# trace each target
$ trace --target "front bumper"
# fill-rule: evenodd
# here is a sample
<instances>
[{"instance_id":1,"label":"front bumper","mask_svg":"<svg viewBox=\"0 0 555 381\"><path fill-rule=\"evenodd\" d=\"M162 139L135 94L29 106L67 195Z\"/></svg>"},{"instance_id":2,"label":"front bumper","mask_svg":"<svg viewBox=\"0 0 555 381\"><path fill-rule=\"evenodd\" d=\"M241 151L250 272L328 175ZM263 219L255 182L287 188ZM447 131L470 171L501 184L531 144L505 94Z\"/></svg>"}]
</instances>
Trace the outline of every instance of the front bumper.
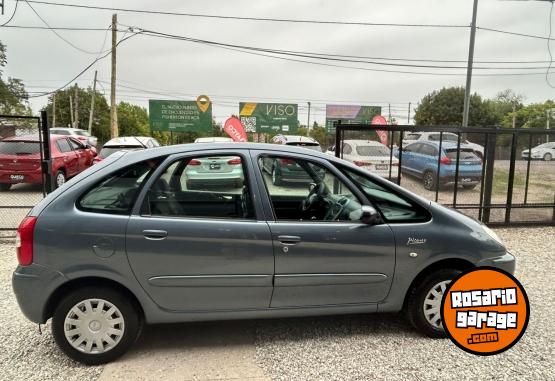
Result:
<instances>
[{"instance_id":1,"label":"front bumper","mask_svg":"<svg viewBox=\"0 0 555 381\"><path fill-rule=\"evenodd\" d=\"M58 287L67 281L67 278L59 272L38 264L32 264L28 266L18 266L12 276L12 285L19 307L26 318L35 323L41 324L46 322L47 318L46 313L46 308L49 298Z\"/></svg>"},{"instance_id":2,"label":"front bumper","mask_svg":"<svg viewBox=\"0 0 555 381\"><path fill-rule=\"evenodd\" d=\"M478 262L477 267L488 266L498 268L505 271L511 273L509 274L514 274L516 265L515 257L511 253L507 252L504 255L497 257L490 258L482 260L483 261Z\"/></svg>"}]
</instances>

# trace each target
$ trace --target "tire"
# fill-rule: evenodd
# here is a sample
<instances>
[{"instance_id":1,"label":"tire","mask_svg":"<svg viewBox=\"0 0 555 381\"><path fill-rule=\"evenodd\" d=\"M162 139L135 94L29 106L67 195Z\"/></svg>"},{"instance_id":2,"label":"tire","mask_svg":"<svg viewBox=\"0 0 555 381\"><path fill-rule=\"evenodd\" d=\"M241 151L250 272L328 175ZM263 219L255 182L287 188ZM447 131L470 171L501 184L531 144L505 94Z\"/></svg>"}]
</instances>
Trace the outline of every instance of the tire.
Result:
<instances>
[{"instance_id":1,"label":"tire","mask_svg":"<svg viewBox=\"0 0 555 381\"><path fill-rule=\"evenodd\" d=\"M426 190L435 190L436 188L437 176L431 171L426 171L422 177L422 181L423 185Z\"/></svg>"},{"instance_id":2,"label":"tire","mask_svg":"<svg viewBox=\"0 0 555 381\"><path fill-rule=\"evenodd\" d=\"M64 171L60 170L59 169L56 173L56 174L54 177L54 183L55 189L56 189L62 186L66 181L66 177Z\"/></svg>"},{"instance_id":3,"label":"tire","mask_svg":"<svg viewBox=\"0 0 555 381\"><path fill-rule=\"evenodd\" d=\"M551 161L553 157L552 157L551 153L546 153L543 158L544 161Z\"/></svg>"},{"instance_id":4,"label":"tire","mask_svg":"<svg viewBox=\"0 0 555 381\"><path fill-rule=\"evenodd\" d=\"M477 185L478 184L473 184L475 185L463 185L463 188L469 190L475 189Z\"/></svg>"},{"instance_id":5,"label":"tire","mask_svg":"<svg viewBox=\"0 0 555 381\"><path fill-rule=\"evenodd\" d=\"M451 280L462 272L456 269L439 269L429 274L409 291L406 311L408 319L414 327L427 336L434 338L441 338L446 336L446 335L441 323L441 316L440 312L441 306L441 298L446 287ZM434 314L425 314L424 310L426 301L428 305L438 304ZM436 296L432 293L435 288L439 289ZM430 321L436 321L435 325Z\"/></svg>"},{"instance_id":6,"label":"tire","mask_svg":"<svg viewBox=\"0 0 555 381\"><path fill-rule=\"evenodd\" d=\"M283 182L279 173L275 165L274 167L273 165L271 174L272 178L272 183L274 186L278 186L282 185Z\"/></svg>"},{"instance_id":7,"label":"tire","mask_svg":"<svg viewBox=\"0 0 555 381\"><path fill-rule=\"evenodd\" d=\"M7 191L11 188L12 184L6 183L0 183L0 191Z\"/></svg>"},{"instance_id":8,"label":"tire","mask_svg":"<svg viewBox=\"0 0 555 381\"><path fill-rule=\"evenodd\" d=\"M108 288L90 287L83 287L68 294L59 302L54 312L52 320L52 332L55 340L60 349L71 358L79 362L89 365L97 365L112 361L124 354L134 344L140 333L142 326L142 317L130 299L119 292ZM79 324L68 323L67 318L76 323L85 319L88 323L83 335L79 334ZM70 331L75 331L72 344L66 336L66 328ZM103 315L98 315L98 307L103 311ZM115 308L108 319L104 317ZM105 329L112 329L112 332L105 332ZM109 323L117 319L118 323ZM81 311L81 316L75 311Z\"/></svg>"}]
</instances>

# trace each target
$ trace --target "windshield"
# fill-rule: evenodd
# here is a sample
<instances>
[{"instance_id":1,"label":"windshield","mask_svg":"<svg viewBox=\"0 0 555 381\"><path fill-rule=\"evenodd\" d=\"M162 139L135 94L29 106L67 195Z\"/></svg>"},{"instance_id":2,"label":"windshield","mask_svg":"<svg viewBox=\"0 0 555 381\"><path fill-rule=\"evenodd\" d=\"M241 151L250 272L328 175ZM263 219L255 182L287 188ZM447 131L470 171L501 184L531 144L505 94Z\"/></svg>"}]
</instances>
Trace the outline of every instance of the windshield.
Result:
<instances>
[{"instance_id":1,"label":"windshield","mask_svg":"<svg viewBox=\"0 0 555 381\"><path fill-rule=\"evenodd\" d=\"M390 149L384 146L373 146L367 145L369 146L358 146L357 145L356 150L359 156L390 156Z\"/></svg>"},{"instance_id":2,"label":"windshield","mask_svg":"<svg viewBox=\"0 0 555 381\"><path fill-rule=\"evenodd\" d=\"M296 146L313 150L320 152L321 152L321 148L319 144L318 143L302 142L294 142L290 143L287 143L287 145L294 146Z\"/></svg>"},{"instance_id":3,"label":"windshield","mask_svg":"<svg viewBox=\"0 0 555 381\"><path fill-rule=\"evenodd\" d=\"M40 146L38 142L22 141L0 141L0 154L9 155L29 155L36 154L40 153Z\"/></svg>"},{"instance_id":4,"label":"windshield","mask_svg":"<svg viewBox=\"0 0 555 381\"><path fill-rule=\"evenodd\" d=\"M459 159L462 160L479 160L481 159L477 156L475 154L472 150L468 149L461 149L460 152ZM447 149L446 152L446 156L453 160L456 160L457 156L457 150L455 149Z\"/></svg>"},{"instance_id":5,"label":"windshield","mask_svg":"<svg viewBox=\"0 0 555 381\"><path fill-rule=\"evenodd\" d=\"M116 152L123 150L137 150L144 149L144 147L142 146L112 146L106 147L107 146L103 147L99 154L100 157L104 159Z\"/></svg>"},{"instance_id":6,"label":"windshield","mask_svg":"<svg viewBox=\"0 0 555 381\"><path fill-rule=\"evenodd\" d=\"M418 140L420 138L421 134L408 134L403 138L406 140Z\"/></svg>"},{"instance_id":7,"label":"windshield","mask_svg":"<svg viewBox=\"0 0 555 381\"><path fill-rule=\"evenodd\" d=\"M87 131L81 130L76 130L74 131L76 135L85 136L85 137L89 137L91 136Z\"/></svg>"}]
</instances>

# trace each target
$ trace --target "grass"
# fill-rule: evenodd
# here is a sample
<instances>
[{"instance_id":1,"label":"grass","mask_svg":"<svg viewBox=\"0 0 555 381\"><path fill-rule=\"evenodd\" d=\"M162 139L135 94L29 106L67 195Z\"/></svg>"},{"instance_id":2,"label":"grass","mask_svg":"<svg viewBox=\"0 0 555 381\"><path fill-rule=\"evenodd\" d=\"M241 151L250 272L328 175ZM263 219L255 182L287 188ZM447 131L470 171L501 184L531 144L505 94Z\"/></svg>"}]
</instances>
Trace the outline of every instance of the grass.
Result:
<instances>
[{"instance_id":1,"label":"grass","mask_svg":"<svg viewBox=\"0 0 555 381\"><path fill-rule=\"evenodd\" d=\"M535 198L534 202L553 202L553 194L548 191L546 193L546 187L550 186L549 179L547 182L535 179L531 177L529 179L528 196L534 194ZM495 169L494 172L492 188L492 194L495 196L503 196L507 194L509 173L507 170ZM520 191L524 192L526 185L526 175L515 171L514 175L513 190L513 195Z\"/></svg>"}]
</instances>

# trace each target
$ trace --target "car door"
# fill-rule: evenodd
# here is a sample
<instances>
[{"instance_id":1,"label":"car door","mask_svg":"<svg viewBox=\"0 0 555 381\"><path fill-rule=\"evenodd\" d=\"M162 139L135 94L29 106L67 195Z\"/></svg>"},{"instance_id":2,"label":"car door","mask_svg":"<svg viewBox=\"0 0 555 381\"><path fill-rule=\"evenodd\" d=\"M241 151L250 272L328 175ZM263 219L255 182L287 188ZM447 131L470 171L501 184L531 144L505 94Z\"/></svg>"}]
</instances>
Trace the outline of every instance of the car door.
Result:
<instances>
[{"instance_id":1,"label":"car door","mask_svg":"<svg viewBox=\"0 0 555 381\"><path fill-rule=\"evenodd\" d=\"M66 138L61 138L56 141L57 146L62 155L63 164L62 165L66 175L68 178L73 176L79 173L79 157L73 149L69 142Z\"/></svg>"},{"instance_id":2,"label":"car door","mask_svg":"<svg viewBox=\"0 0 555 381\"><path fill-rule=\"evenodd\" d=\"M275 258L274 290L271 302L271 308L335 305L359 303L376 303L385 298L389 290L393 276L395 260L395 243L391 229L385 224L372 226L362 223L356 217L361 205L361 194L350 186L345 178L325 160L293 154L274 154L262 151L252 151L254 161L258 167L257 176L272 236ZM321 182L338 203L307 210L308 214L302 212L303 201L307 199L314 185L289 183L283 183L279 186L273 185L270 177L261 169L264 158L274 155L276 159L292 160L312 177L318 186ZM351 211L336 218L332 217L343 205ZM296 208L290 207L296 203Z\"/></svg>"},{"instance_id":3,"label":"car door","mask_svg":"<svg viewBox=\"0 0 555 381\"><path fill-rule=\"evenodd\" d=\"M420 143L413 143L404 148L403 151L401 161L401 166L403 170L413 173L417 171L417 166L416 157L415 153L420 145Z\"/></svg>"},{"instance_id":4,"label":"car door","mask_svg":"<svg viewBox=\"0 0 555 381\"><path fill-rule=\"evenodd\" d=\"M77 173L81 172L87 168L92 164L92 157L89 150L85 147L83 143L73 138L67 138L73 151L78 157L78 164Z\"/></svg>"},{"instance_id":5,"label":"car door","mask_svg":"<svg viewBox=\"0 0 555 381\"><path fill-rule=\"evenodd\" d=\"M268 308L270 303L274 265L272 242L268 225L263 219L260 205L255 203L259 198L257 189L250 173L253 164L247 158L247 150L227 151L206 151L170 157L148 181L129 220L126 238L126 248L130 264L140 284L159 306L169 310L193 312L198 311L208 311L258 309ZM193 173L189 166L197 166L215 156L222 160L226 159L235 168L232 172L218 170L215 165L213 171L203 172L202 177L195 177L194 187L188 174Z\"/></svg>"}]
</instances>

